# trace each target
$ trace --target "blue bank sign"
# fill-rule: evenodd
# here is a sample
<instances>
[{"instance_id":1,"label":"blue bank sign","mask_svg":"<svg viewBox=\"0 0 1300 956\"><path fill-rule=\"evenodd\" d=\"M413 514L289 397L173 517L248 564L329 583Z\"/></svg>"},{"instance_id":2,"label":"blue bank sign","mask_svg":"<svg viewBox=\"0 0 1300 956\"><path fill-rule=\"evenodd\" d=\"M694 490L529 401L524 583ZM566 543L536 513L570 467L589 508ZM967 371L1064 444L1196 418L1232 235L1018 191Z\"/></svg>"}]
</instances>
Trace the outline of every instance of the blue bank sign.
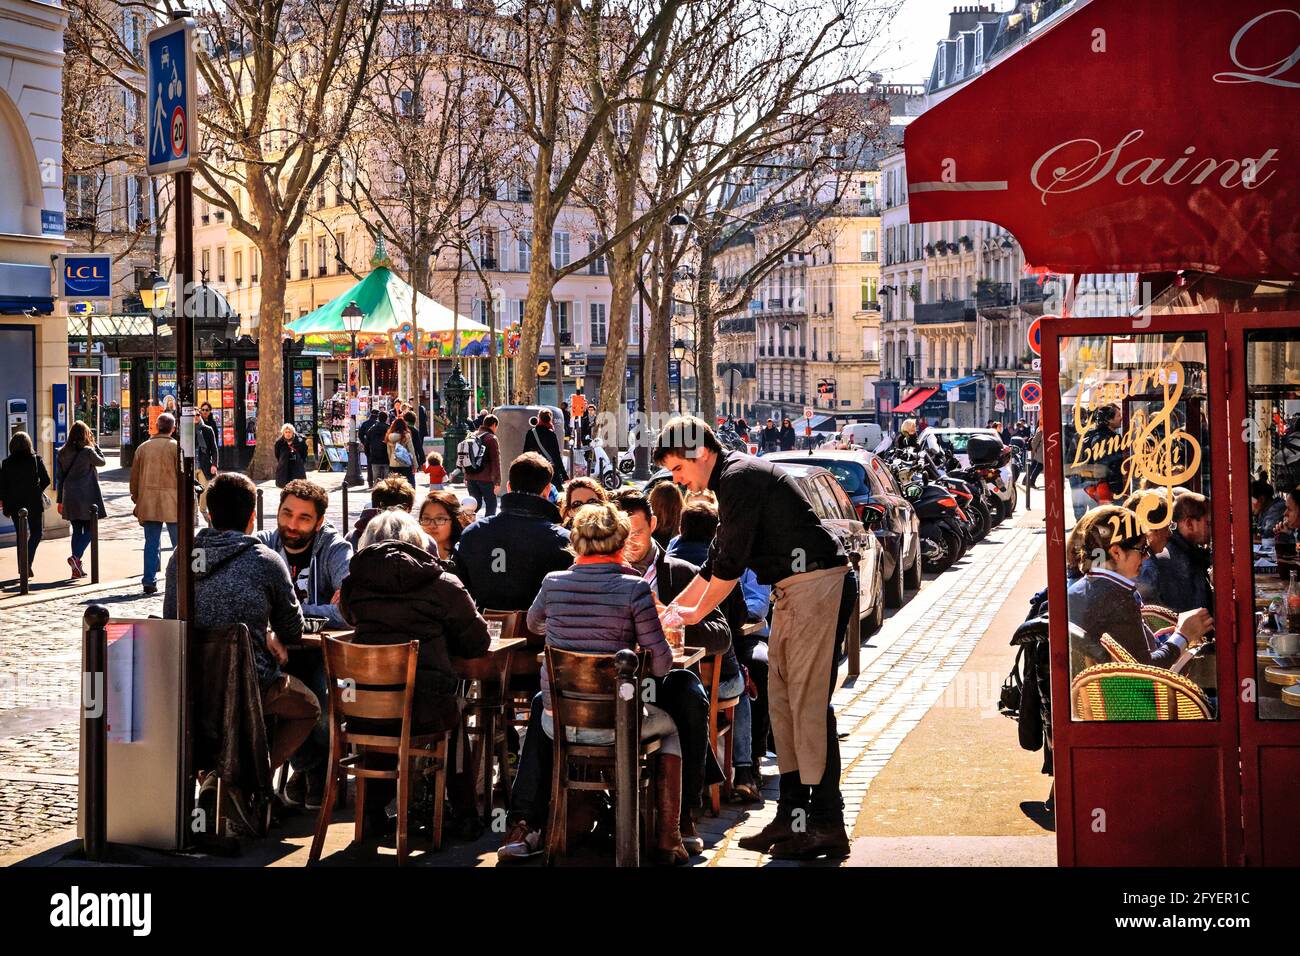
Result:
<instances>
[{"instance_id":1,"label":"blue bank sign","mask_svg":"<svg viewBox=\"0 0 1300 956\"><path fill-rule=\"evenodd\" d=\"M185 17L151 31L147 38L147 171L152 176L189 169L197 150L197 118L195 106L196 80L194 44L195 21Z\"/></svg>"},{"instance_id":2,"label":"blue bank sign","mask_svg":"<svg viewBox=\"0 0 1300 956\"><path fill-rule=\"evenodd\" d=\"M112 299L111 256L106 254L61 255L56 258L57 278L56 296L67 299Z\"/></svg>"}]
</instances>

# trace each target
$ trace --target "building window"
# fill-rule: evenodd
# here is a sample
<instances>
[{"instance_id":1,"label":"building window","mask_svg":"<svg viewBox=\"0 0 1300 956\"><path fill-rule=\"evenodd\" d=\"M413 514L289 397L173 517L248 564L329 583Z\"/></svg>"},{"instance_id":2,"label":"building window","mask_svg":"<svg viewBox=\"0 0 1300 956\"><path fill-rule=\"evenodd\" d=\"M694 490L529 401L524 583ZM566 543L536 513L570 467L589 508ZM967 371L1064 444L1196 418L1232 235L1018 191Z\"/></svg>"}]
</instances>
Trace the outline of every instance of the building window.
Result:
<instances>
[{"instance_id":1,"label":"building window","mask_svg":"<svg viewBox=\"0 0 1300 956\"><path fill-rule=\"evenodd\" d=\"M570 322L570 309L571 303L567 301L556 301L555 306L555 320L557 324L561 345L572 343L572 330Z\"/></svg>"},{"instance_id":2,"label":"building window","mask_svg":"<svg viewBox=\"0 0 1300 956\"><path fill-rule=\"evenodd\" d=\"M300 242L299 271L299 278L307 278L308 274L308 243L305 239Z\"/></svg>"},{"instance_id":3,"label":"building window","mask_svg":"<svg viewBox=\"0 0 1300 956\"><path fill-rule=\"evenodd\" d=\"M566 231L556 231L553 235L553 265L556 269L567 267L570 262L570 234Z\"/></svg>"},{"instance_id":4,"label":"building window","mask_svg":"<svg viewBox=\"0 0 1300 956\"><path fill-rule=\"evenodd\" d=\"M317 261L318 275L323 276L327 274L327 270L326 237L321 236L317 238Z\"/></svg>"},{"instance_id":5,"label":"building window","mask_svg":"<svg viewBox=\"0 0 1300 956\"><path fill-rule=\"evenodd\" d=\"M878 255L878 237L875 229L861 231L860 240L860 260L863 262L873 262L877 261Z\"/></svg>"},{"instance_id":6,"label":"building window","mask_svg":"<svg viewBox=\"0 0 1300 956\"><path fill-rule=\"evenodd\" d=\"M590 345L595 346L605 346L607 342L607 328L606 305L602 303L591 303L589 307L590 315Z\"/></svg>"},{"instance_id":7,"label":"building window","mask_svg":"<svg viewBox=\"0 0 1300 956\"><path fill-rule=\"evenodd\" d=\"M243 281L243 259L241 251L236 250L233 255L234 279L236 286L241 286Z\"/></svg>"},{"instance_id":8,"label":"building window","mask_svg":"<svg viewBox=\"0 0 1300 956\"><path fill-rule=\"evenodd\" d=\"M532 235L531 230L521 230L518 235L517 243L518 257L518 270L524 272L529 272L531 269L531 251Z\"/></svg>"},{"instance_id":9,"label":"building window","mask_svg":"<svg viewBox=\"0 0 1300 956\"><path fill-rule=\"evenodd\" d=\"M201 279L206 280L210 272L211 263L210 258L210 249L204 249L201 253L201 264L200 275Z\"/></svg>"},{"instance_id":10,"label":"building window","mask_svg":"<svg viewBox=\"0 0 1300 956\"><path fill-rule=\"evenodd\" d=\"M216 251L217 281L223 284L226 280L226 260L224 247L218 247Z\"/></svg>"},{"instance_id":11,"label":"building window","mask_svg":"<svg viewBox=\"0 0 1300 956\"><path fill-rule=\"evenodd\" d=\"M250 285L259 285L260 252L255 248L250 248L249 254L250 268Z\"/></svg>"}]
</instances>

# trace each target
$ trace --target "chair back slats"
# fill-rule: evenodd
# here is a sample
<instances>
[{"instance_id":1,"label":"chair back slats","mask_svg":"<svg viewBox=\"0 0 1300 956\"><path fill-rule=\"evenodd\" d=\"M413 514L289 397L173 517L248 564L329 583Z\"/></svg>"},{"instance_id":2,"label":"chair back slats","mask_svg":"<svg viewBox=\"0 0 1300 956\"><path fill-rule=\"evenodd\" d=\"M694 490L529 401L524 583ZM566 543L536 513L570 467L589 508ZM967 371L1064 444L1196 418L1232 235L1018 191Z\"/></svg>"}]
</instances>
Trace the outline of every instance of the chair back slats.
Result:
<instances>
[{"instance_id":1,"label":"chair back slats","mask_svg":"<svg viewBox=\"0 0 1300 956\"><path fill-rule=\"evenodd\" d=\"M400 720L403 716L406 694L404 690L369 690L361 688L348 688L339 692L339 711L342 716L371 719Z\"/></svg>"},{"instance_id":2,"label":"chair back slats","mask_svg":"<svg viewBox=\"0 0 1300 956\"><path fill-rule=\"evenodd\" d=\"M551 702L556 725L571 728L613 730L615 718L615 668L613 655L564 651L548 645L545 650L548 675L551 687Z\"/></svg>"},{"instance_id":3,"label":"chair back slats","mask_svg":"<svg viewBox=\"0 0 1300 956\"><path fill-rule=\"evenodd\" d=\"M1103 634L1100 639L1100 643L1110 656L1113 662L1132 664L1137 664L1138 662L1121 644L1108 634Z\"/></svg>"},{"instance_id":4,"label":"chair back slats","mask_svg":"<svg viewBox=\"0 0 1300 956\"><path fill-rule=\"evenodd\" d=\"M1178 614L1169 608L1152 604L1147 604L1142 607L1141 614L1143 620L1151 630L1158 631L1164 628L1177 625Z\"/></svg>"},{"instance_id":5,"label":"chair back slats","mask_svg":"<svg viewBox=\"0 0 1300 956\"><path fill-rule=\"evenodd\" d=\"M1083 670L1072 682L1071 691L1076 718L1085 721L1148 721L1205 720L1213 718L1209 703L1204 693L1193 681L1170 671L1145 665L1116 662L1096 665Z\"/></svg>"},{"instance_id":6,"label":"chair back slats","mask_svg":"<svg viewBox=\"0 0 1300 956\"><path fill-rule=\"evenodd\" d=\"M363 645L338 640L326 636L323 640L324 660L328 684L331 726L339 726L347 717L400 720L403 731L409 731L419 644L415 641L394 645ZM398 739L403 734L395 733L392 739Z\"/></svg>"},{"instance_id":7,"label":"chair back slats","mask_svg":"<svg viewBox=\"0 0 1300 956\"><path fill-rule=\"evenodd\" d=\"M387 645L373 645L340 641L327 637L324 641L327 663L332 664L334 672L339 680L352 679L357 685L382 686L402 686L408 682L408 660L418 652L418 642Z\"/></svg>"}]
</instances>

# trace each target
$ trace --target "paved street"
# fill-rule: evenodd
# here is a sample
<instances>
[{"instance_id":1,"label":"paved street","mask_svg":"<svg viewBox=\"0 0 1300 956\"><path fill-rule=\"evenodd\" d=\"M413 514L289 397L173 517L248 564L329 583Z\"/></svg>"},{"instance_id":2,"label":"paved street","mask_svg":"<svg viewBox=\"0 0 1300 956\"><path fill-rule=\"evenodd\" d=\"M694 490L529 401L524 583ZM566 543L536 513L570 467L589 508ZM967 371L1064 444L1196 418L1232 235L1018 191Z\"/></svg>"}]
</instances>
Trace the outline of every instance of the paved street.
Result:
<instances>
[{"instance_id":1,"label":"paved street","mask_svg":"<svg viewBox=\"0 0 1300 956\"><path fill-rule=\"evenodd\" d=\"M845 678L834 699L839 716L847 822L851 833L868 836L873 830L856 825L870 786L916 725L936 706L972 707L995 715L999 674L996 668L972 687L952 682L1020 580L1041 574L1041 512L1032 511L997 529L954 568L931 581L902 609L893 613L863 649L862 674L856 679ZM0 858L20 848L72 839L76 808L77 680L80 651L80 614L92 599L84 596L29 604L4 611L0 629ZM767 803L757 812L725 807L720 818L700 821L707 848L698 866L757 866L767 858L737 848L736 839L765 825L775 810L775 767L765 767ZM490 833L474 844L452 844L445 852L421 860L432 865L492 865L495 861L496 836ZM145 616L161 612L161 596L143 597L134 588L95 595L118 616ZM275 863L294 866L305 862L311 822L306 817L296 819L277 848ZM1014 726L999 719L994 745L1015 749ZM352 826L341 817L332 827L328 847L345 845ZM372 859L373 846L366 845L341 854L336 862ZM1009 802L1005 812L1012 818L1020 812Z\"/></svg>"}]
</instances>

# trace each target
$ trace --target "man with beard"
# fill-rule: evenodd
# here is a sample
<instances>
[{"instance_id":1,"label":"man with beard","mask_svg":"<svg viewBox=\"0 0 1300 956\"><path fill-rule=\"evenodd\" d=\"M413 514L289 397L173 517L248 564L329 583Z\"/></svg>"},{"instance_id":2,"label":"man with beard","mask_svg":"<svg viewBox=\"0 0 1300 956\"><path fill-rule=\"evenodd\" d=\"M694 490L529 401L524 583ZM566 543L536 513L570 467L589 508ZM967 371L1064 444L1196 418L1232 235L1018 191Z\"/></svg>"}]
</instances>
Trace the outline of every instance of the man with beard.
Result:
<instances>
[{"instance_id":1,"label":"man with beard","mask_svg":"<svg viewBox=\"0 0 1300 956\"><path fill-rule=\"evenodd\" d=\"M283 488L274 530L258 532L257 539L275 552L286 565L306 618L324 618L326 628L347 628L336 601L343 581L347 577L353 549L346 539L325 517L329 497L320 485L305 479L294 479ZM322 656L313 654L291 655L285 670L314 690L321 707L321 718L311 735L295 754L291 763L294 771L286 785L285 798L289 803L317 810L324 787L324 761L328 750L327 689Z\"/></svg>"}]
</instances>

